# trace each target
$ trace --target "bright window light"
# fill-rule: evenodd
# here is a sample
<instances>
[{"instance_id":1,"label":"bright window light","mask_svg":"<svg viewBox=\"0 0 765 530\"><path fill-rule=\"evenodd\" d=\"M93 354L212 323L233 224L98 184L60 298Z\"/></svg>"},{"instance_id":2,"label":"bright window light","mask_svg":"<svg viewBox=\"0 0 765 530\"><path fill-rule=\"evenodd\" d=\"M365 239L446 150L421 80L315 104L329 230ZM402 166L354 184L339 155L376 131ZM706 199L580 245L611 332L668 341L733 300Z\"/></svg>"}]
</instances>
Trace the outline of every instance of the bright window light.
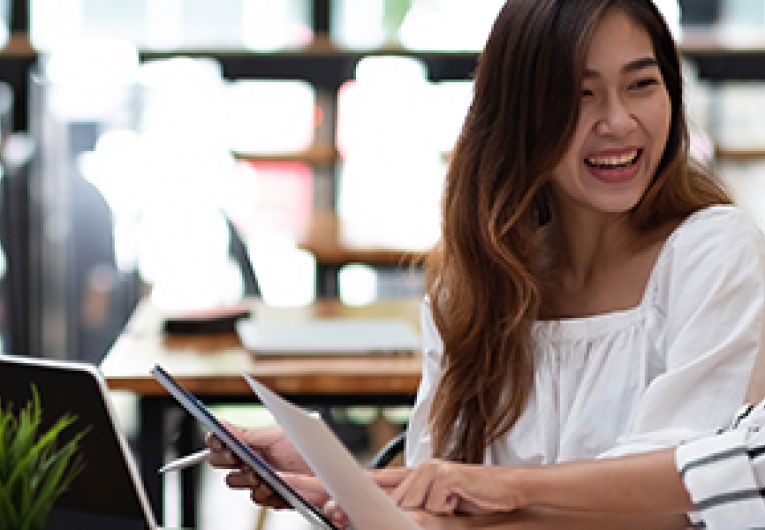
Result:
<instances>
[{"instance_id":1,"label":"bright window light","mask_svg":"<svg viewBox=\"0 0 765 530\"><path fill-rule=\"evenodd\" d=\"M0 0L0 46L4 46L7 42L9 37L9 8L11 3L10 0Z\"/></svg>"},{"instance_id":2,"label":"bright window light","mask_svg":"<svg viewBox=\"0 0 765 530\"><path fill-rule=\"evenodd\" d=\"M225 114L227 141L229 147L235 152L248 153L279 153L298 152L308 149L313 142L316 108L315 90L312 85L304 81L294 80L242 80L229 83L226 90Z\"/></svg>"},{"instance_id":3,"label":"bright window light","mask_svg":"<svg viewBox=\"0 0 765 530\"><path fill-rule=\"evenodd\" d=\"M106 37L126 39L142 49L161 50L208 49L247 49L266 51L306 46L312 40L310 0L271 0L265 1L235 0L122 0L118 2L99 0L30 0L30 39L37 50L49 50L66 41L86 37Z\"/></svg>"},{"instance_id":4,"label":"bright window light","mask_svg":"<svg viewBox=\"0 0 765 530\"><path fill-rule=\"evenodd\" d=\"M721 21L723 25L728 25L741 28L760 28L760 37L764 36L761 29L765 28L765 4L760 0L723 0L722 5Z\"/></svg>"},{"instance_id":5,"label":"bright window light","mask_svg":"<svg viewBox=\"0 0 765 530\"><path fill-rule=\"evenodd\" d=\"M368 304L374 301L377 297L377 277L374 269L366 265L360 264L352 264L344 267L340 271L338 279L339 287L339 295L342 302L347 305L358 306Z\"/></svg>"},{"instance_id":6,"label":"bright window light","mask_svg":"<svg viewBox=\"0 0 765 530\"><path fill-rule=\"evenodd\" d=\"M492 24L504 1L500 0L475 0L468 2L456 2L452 0L366 0L362 2L355 0L334 0L332 4L331 21L331 36L339 46L355 49L365 49L383 46L399 45L414 50L479 51L483 46Z\"/></svg>"},{"instance_id":7,"label":"bright window light","mask_svg":"<svg viewBox=\"0 0 765 530\"><path fill-rule=\"evenodd\" d=\"M343 241L350 246L416 249L427 249L433 245L439 233L439 202L445 167L437 136L432 133L433 86L426 79L424 66L416 59L399 57L367 57L360 62L357 69L357 79L344 85L338 95L338 148L342 155L338 209L343 221Z\"/></svg>"},{"instance_id":8,"label":"bright window light","mask_svg":"<svg viewBox=\"0 0 765 530\"><path fill-rule=\"evenodd\" d=\"M464 81L441 81L433 84L433 104L429 107L432 126L432 132L435 136L434 141L438 150L445 155L451 152L457 140L460 133L473 96L473 81Z\"/></svg>"},{"instance_id":9,"label":"bright window light","mask_svg":"<svg viewBox=\"0 0 765 530\"><path fill-rule=\"evenodd\" d=\"M42 68L49 93L50 109L56 117L65 121L102 121L112 123L116 121L128 121L130 117L126 115L131 104L139 68L138 50L130 42L111 39L80 39L62 43L42 56Z\"/></svg>"},{"instance_id":10,"label":"bright window light","mask_svg":"<svg viewBox=\"0 0 765 530\"><path fill-rule=\"evenodd\" d=\"M720 147L732 149L760 149L765 148L765 107L762 103L762 95L765 88L765 82L734 82L725 82L718 91L719 117L718 129L716 133L716 141Z\"/></svg>"},{"instance_id":11,"label":"bright window light","mask_svg":"<svg viewBox=\"0 0 765 530\"><path fill-rule=\"evenodd\" d=\"M230 303L242 297L244 286L241 264L235 262L229 252L232 235L237 233L245 243L265 301L277 305L303 305L314 297L314 258L297 249L296 242L308 225L313 197L313 172L308 165L292 162L240 162L234 159L224 139L228 117L220 111L229 87L222 78L218 64L206 59L175 58L149 62L141 65L129 102L140 102L134 121L136 128L106 126L94 128L99 134L94 148L78 157L78 166L83 176L101 192L113 215L115 252L120 270L136 270L153 289L154 301L166 307L190 309ZM295 92L288 89L264 94L275 108L286 109L295 105ZM310 132L314 104L298 82L298 87ZM280 94L286 94L288 102L282 103Z\"/></svg>"}]
</instances>

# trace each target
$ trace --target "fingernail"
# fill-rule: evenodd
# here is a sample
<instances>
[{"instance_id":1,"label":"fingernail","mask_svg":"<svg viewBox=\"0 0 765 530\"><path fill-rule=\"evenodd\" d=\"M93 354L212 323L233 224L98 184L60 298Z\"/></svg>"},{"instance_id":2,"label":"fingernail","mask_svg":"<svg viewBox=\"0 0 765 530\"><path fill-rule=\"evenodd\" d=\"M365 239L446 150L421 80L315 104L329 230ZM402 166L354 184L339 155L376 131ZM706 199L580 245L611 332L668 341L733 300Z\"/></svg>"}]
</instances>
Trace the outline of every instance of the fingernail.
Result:
<instances>
[{"instance_id":1,"label":"fingernail","mask_svg":"<svg viewBox=\"0 0 765 530\"><path fill-rule=\"evenodd\" d=\"M345 519L345 514L339 509L332 509L330 512L330 518L333 522L339 526L344 526L346 522Z\"/></svg>"}]
</instances>

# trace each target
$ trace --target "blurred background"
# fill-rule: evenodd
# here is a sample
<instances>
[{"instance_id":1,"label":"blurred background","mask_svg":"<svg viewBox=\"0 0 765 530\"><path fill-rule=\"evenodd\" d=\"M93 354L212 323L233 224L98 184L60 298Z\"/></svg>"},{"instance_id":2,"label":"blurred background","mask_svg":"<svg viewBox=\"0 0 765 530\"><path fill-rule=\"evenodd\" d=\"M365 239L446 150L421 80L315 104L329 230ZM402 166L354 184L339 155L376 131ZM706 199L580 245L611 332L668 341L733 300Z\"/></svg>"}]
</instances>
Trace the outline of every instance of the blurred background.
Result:
<instances>
[{"instance_id":1,"label":"blurred background","mask_svg":"<svg viewBox=\"0 0 765 530\"><path fill-rule=\"evenodd\" d=\"M336 296L353 305L388 296L416 295L422 291L420 272L398 264L385 250L426 251L437 238L439 196L449 154L470 99L472 70L501 1L397 0L124 0L0 1L2 50L0 61L0 126L3 170L0 225L2 291L0 325L3 349L99 362L139 299L149 291L157 305L188 310L226 304L255 293L272 305L305 305L319 296ZM695 155L718 170L744 206L765 222L760 204L765 155L765 3L760 0L658 0L682 46ZM333 248L356 249L358 260L323 255Z\"/></svg>"},{"instance_id":2,"label":"blurred background","mask_svg":"<svg viewBox=\"0 0 765 530\"><path fill-rule=\"evenodd\" d=\"M419 296L423 290L421 270L402 265L402 255L427 251L438 236L440 192L449 157L470 100L472 71L501 1L411 0L0 0L0 327L1 350L100 362L138 302L145 295L164 308L190 310L229 304L255 294L274 306L302 306L320 297L339 297L345 304L358 305L388 297ZM694 156L715 169L740 202L765 228L765 2L761 0L657 0L681 45Z\"/></svg>"}]
</instances>

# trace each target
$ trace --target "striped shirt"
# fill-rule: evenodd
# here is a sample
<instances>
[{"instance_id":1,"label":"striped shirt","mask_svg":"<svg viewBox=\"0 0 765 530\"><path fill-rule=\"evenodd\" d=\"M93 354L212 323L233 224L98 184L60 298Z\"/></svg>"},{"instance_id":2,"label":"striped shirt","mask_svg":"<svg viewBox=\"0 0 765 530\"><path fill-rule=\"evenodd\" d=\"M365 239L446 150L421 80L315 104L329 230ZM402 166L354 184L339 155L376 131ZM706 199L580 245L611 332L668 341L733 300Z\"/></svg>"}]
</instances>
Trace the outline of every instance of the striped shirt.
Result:
<instances>
[{"instance_id":1,"label":"striped shirt","mask_svg":"<svg viewBox=\"0 0 765 530\"><path fill-rule=\"evenodd\" d=\"M746 405L736 416L729 428L715 435L690 442L679 446L676 451L676 465L698 511L691 516L695 527L711 530L765 529L765 449L765 400L756 406Z\"/></svg>"}]
</instances>

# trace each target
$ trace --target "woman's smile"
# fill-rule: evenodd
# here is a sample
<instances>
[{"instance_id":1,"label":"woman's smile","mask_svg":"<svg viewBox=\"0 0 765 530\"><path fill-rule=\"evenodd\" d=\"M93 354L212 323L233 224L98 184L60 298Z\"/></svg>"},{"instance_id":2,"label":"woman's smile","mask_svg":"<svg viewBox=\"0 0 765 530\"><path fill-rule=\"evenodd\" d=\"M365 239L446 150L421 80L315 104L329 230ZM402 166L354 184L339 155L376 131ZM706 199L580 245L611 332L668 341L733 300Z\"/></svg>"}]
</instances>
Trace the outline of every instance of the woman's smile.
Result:
<instances>
[{"instance_id":1,"label":"woman's smile","mask_svg":"<svg viewBox=\"0 0 765 530\"><path fill-rule=\"evenodd\" d=\"M630 148L606 150L591 154L584 159L584 163L593 177L605 183L619 183L626 182L633 179L640 169L643 156L643 148L631 147Z\"/></svg>"}]
</instances>

